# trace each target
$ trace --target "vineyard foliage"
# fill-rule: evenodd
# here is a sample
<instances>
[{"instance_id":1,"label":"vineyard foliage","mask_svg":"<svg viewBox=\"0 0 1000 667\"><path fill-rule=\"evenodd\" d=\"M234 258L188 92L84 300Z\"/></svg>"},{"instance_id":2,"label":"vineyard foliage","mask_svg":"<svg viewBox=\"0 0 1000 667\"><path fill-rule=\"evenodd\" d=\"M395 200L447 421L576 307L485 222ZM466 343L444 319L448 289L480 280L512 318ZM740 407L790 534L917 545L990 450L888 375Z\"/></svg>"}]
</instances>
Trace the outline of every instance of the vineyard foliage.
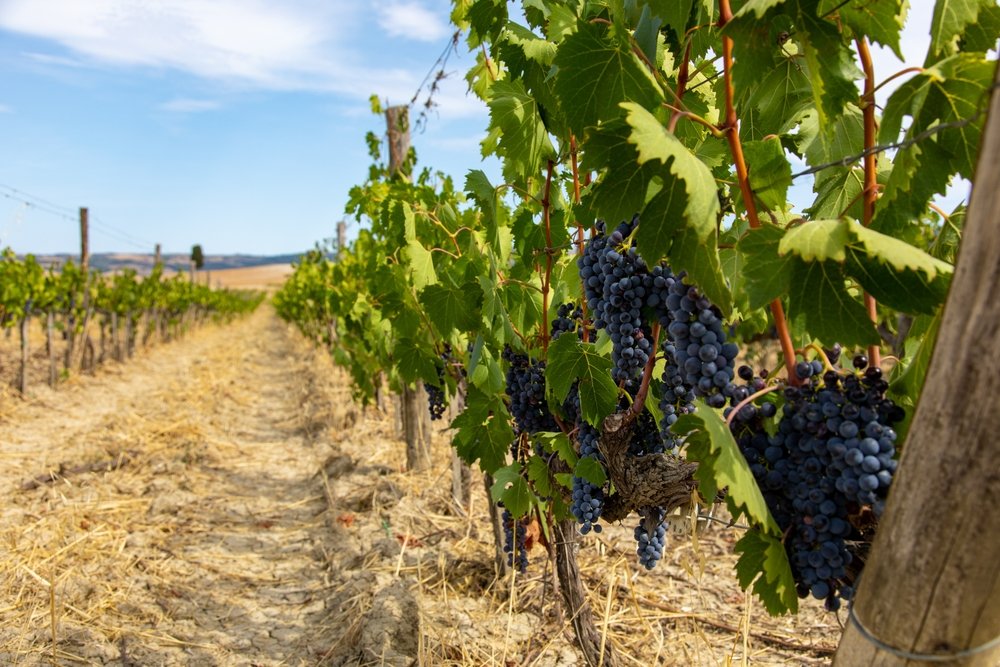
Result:
<instances>
[{"instance_id":1,"label":"vineyard foliage","mask_svg":"<svg viewBox=\"0 0 1000 667\"><path fill-rule=\"evenodd\" d=\"M94 317L108 319L113 315L136 322L145 317L144 327L176 330L184 324L186 317L202 318L212 316L225 319L250 312L260 304L264 295L256 292L212 288L194 283L181 273L170 278L164 277L162 267L158 266L147 276L141 277L132 269L106 275L94 270L85 272L72 261L44 268L32 254L19 259L9 248L0 254L0 328L16 327L27 318L52 315L55 326L69 339L81 335L87 322Z\"/></svg>"},{"instance_id":2,"label":"vineyard foliage","mask_svg":"<svg viewBox=\"0 0 1000 667\"><path fill-rule=\"evenodd\" d=\"M792 415L843 405L837 395L869 391L871 412L847 417L883 439L881 469L891 475L923 378L957 251L965 208L945 212L932 203L956 176L972 180L995 62L987 58L1000 32L1000 9L991 0L937 1L925 63L901 72L873 72L870 42L898 51L907 3L901 0L680 0L524 0L517 15L506 0L456 0L451 17L477 58L466 76L470 90L490 108L481 154L500 158L502 182L476 168L458 185L447 175L418 167L413 153L398 174L390 172L375 134L367 136L373 163L366 181L351 190L348 211L363 224L355 242L332 259L319 250L304 258L275 300L280 313L329 346L337 362L350 370L359 400L371 400L382 377L396 390L421 382L464 394L464 408L452 424L457 454L496 477L493 494L512 516L569 516L584 479L608 519L640 513L639 546L657 543L658 503L626 507L620 467L629 463L614 456L614 423L661 424L658 441L632 454L667 468L694 462L703 500L724 495L734 517L744 516L752 527L738 545L740 583L754 588L773 614L794 609L816 568L799 555L762 476L748 461L733 417L736 404L756 406L743 425L778 446L793 440ZM678 340L688 331L640 293L627 327L592 326L601 295L587 299L589 274L578 259L603 243L635 265L636 285L653 285L653 270L684 283L676 299L692 298L705 322L720 320L720 334L690 350L723 374L716 387L692 388L683 406L664 399ZM523 426L523 402L510 395L512 370L544 362L542 400L530 403L552 418L543 430ZM746 389L732 383L734 362L702 348L737 342L743 352L781 348L777 367L745 373ZM649 351L649 363L621 372L622 338ZM569 337L553 326L570 302L582 308ZM883 108L875 108L874 91L889 78L899 84ZM812 203L793 207L790 190L812 180ZM586 427L602 429L600 451L579 449ZM851 539L868 541L873 527L852 516ZM857 571L830 577L846 598ZM896 358L885 383L878 368L882 352ZM440 358L446 348L460 360L466 377ZM829 601L834 594L823 581L810 592Z\"/></svg>"}]
</instances>

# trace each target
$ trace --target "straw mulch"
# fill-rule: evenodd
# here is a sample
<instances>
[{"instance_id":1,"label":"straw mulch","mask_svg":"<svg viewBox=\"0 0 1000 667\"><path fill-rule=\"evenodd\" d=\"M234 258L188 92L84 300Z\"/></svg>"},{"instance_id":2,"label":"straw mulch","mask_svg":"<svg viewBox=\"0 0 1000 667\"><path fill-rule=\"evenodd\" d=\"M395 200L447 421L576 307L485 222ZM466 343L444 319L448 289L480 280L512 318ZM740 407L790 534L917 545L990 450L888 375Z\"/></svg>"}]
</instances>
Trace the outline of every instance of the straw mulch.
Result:
<instances>
[{"instance_id":1,"label":"straw mulch","mask_svg":"<svg viewBox=\"0 0 1000 667\"><path fill-rule=\"evenodd\" d=\"M114 366L25 402L7 395L0 400L0 545L0 665L579 665L584 661L573 645L569 621L559 607L544 549L535 548L527 575L497 576L482 480L475 474L470 505L460 509L452 502L446 432L436 435L435 468L421 473L403 472L403 450L390 417L355 407L344 379L321 354L266 310L228 327L209 327L143 354L126 366ZM615 527L582 540L580 560L599 626L625 665L827 664L840 632L836 619L809 602L797 618L771 619L737 586L732 568L737 529L717 528L693 538L690 531L673 539L663 563L651 573L637 571L630 527Z\"/></svg>"}]
</instances>

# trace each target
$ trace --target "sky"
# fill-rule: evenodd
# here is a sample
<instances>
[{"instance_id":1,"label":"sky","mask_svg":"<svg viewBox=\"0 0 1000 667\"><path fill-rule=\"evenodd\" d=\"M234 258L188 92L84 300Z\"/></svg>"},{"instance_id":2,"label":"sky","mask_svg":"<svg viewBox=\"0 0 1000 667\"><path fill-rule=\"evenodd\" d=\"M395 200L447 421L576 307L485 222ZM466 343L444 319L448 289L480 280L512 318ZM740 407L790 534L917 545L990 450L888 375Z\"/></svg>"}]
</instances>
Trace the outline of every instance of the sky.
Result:
<instances>
[{"instance_id":1,"label":"sky","mask_svg":"<svg viewBox=\"0 0 1000 667\"><path fill-rule=\"evenodd\" d=\"M90 209L92 252L150 252L158 241L166 252L186 252L199 243L207 254L279 254L300 252L335 234L351 186L364 181L370 163L364 139L366 131L384 134L384 122L369 111L371 94L390 104L409 103L451 38L448 0L373 0L368 3L325 0L0 0L0 244L21 253L77 252L79 247L78 206ZM485 168L489 175L500 174L496 162L482 163L479 146L488 122L487 107L466 92L464 73L475 61L462 44L446 65L448 73L423 130L412 137L420 162L448 173L460 184L469 168ZM931 3L914 3L902 44L906 63L919 65L926 49ZM904 66L887 49L875 49L876 72L880 79ZM950 204L967 196L968 184L958 184L949 195Z\"/></svg>"}]
</instances>

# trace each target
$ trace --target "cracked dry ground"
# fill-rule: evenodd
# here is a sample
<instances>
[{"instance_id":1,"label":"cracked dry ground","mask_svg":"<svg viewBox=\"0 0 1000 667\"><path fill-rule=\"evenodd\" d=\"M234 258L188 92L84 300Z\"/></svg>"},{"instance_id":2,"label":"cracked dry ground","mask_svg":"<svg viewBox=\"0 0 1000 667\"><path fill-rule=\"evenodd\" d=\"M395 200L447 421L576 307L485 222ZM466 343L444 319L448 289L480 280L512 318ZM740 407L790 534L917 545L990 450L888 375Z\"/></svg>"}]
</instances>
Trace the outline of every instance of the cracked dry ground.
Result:
<instances>
[{"instance_id":1,"label":"cracked dry ground","mask_svg":"<svg viewBox=\"0 0 1000 667\"><path fill-rule=\"evenodd\" d=\"M333 542L325 523L324 480L316 474L331 448L316 444L318 410L329 423L335 395L315 389L323 379L316 352L266 308L251 317L227 326L210 325L176 341L145 351L129 364L116 366L15 407L0 429L0 664L229 665L318 664L338 638L325 623ZM53 480L44 474L62 470Z\"/></svg>"}]
</instances>

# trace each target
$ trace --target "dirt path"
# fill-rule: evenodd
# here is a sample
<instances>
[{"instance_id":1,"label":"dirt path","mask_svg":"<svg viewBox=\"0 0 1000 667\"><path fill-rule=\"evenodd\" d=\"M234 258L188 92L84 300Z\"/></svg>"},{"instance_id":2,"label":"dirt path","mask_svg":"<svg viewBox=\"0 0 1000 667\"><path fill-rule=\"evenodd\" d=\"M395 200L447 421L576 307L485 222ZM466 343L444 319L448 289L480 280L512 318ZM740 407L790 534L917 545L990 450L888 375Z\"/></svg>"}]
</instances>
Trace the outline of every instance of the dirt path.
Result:
<instances>
[{"instance_id":1,"label":"dirt path","mask_svg":"<svg viewBox=\"0 0 1000 667\"><path fill-rule=\"evenodd\" d=\"M74 378L54 392L41 387L30 401L0 406L0 628L0 665L239 666L273 665L571 667L584 664L552 586L552 571L543 547L532 550L528 573L499 578L493 567L494 544L486 511L491 505L477 474L470 505L459 510L451 497L448 435L440 425L431 468L418 473L403 471L404 450L389 415L358 413L346 382L328 358L265 308L245 321L195 332L185 339L146 351L126 366L111 365L93 377ZM637 573L631 524L580 539L580 566L600 627L630 665L827 665L839 632L836 618L808 604L796 618L771 619L739 589L733 571L736 530L672 536L669 553L654 572Z\"/></svg>"},{"instance_id":2,"label":"dirt path","mask_svg":"<svg viewBox=\"0 0 1000 667\"><path fill-rule=\"evenodd\" d=\"M54 655L64 664L315 664L327 646L322 630L329 545L322 544L323 481L315 474L329 450L315 446L309 416L319 398L310 395L312 351L265 309L244 322L195 332L189 339L160 347L120 371L58 392L49 406L43 402L25 408L0 427L0 452L5 463L0 474L0 539L9 550L0 566L0 663L34 664ZM96 463L118 468L109 471L79 472L47 484L43 474ZM37 477L37 489L21 488L24 481Z\"/></svg>"}]
</instances>

